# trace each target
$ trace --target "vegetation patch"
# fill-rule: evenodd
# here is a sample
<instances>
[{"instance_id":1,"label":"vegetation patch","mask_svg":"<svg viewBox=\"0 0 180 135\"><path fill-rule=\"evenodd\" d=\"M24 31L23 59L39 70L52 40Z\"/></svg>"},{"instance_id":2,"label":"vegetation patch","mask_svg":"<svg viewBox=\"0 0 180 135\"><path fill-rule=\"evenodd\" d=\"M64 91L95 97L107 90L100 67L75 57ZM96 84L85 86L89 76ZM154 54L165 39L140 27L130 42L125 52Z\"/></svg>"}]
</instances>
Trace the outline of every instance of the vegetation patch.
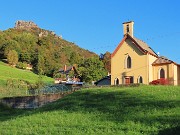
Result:
<instances>
[{"instance_id":1,"label":"vegetation patch","mask_svg":"<svg viewBox=\"0 0 180 135\"><path fill-rule=\"evenodd\" d=\"M180 134L180 90L179 92L180 87L170 86L142 86L138 87L126 87L96 88L84 89L71 94L67 96L62 99L38 109L32 110L27 110L11 109L0 105L0 134L69 134L129 134L154 134L158 134L162 135L171 134Z\"/></svg>"}]
</instances>

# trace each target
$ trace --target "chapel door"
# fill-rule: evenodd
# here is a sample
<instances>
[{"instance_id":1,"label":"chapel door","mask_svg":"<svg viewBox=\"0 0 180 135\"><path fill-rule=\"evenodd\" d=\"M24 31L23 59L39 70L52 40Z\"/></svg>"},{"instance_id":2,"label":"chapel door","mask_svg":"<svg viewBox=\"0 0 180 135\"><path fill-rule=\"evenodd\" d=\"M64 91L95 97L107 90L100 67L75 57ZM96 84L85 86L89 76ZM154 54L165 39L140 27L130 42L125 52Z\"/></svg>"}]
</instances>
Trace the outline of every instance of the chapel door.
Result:
<instances>
[{"instance_id":1,"label":"chapel door","mask_svg":"<svg viewBox=\"0 0 180 135\"><path fill-rule=\"evenodd\" d=\"M129 78L125 78L125 84L130 84L130 78L128 77Z\"/></svg>"}]
</instances>

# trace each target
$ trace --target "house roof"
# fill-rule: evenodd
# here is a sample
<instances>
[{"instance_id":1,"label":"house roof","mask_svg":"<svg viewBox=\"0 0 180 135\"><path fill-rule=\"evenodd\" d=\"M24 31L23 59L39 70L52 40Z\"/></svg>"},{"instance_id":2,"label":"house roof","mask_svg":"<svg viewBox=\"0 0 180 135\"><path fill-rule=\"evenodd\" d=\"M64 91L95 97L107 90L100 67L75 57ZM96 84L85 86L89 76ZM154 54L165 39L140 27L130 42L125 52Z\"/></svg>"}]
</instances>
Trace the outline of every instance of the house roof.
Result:
<instances>
[{"instance_id":1,"label":"house roof","mask_svg":"<svg viewBox=\"0 0 180 135\"><path fill-rule=\"evenodd\" d=\"M60 73L65 74L69 74L69 72L73 70L78 74L78 73L75 67L74 66L70 66L65 69L67 70L61 69L59 71Z\"/></svg>"},{"instance_id":2,"label":"house roof","mask_svg":"<svg viewBox=\"0 0 180 135\"><path fill-rule=\"evenodd\" d=\"M163 56L162 56L158 58L151 64L154 65L167 64L169 64L174 63L174 62Z\"/></svg>"},{"instance_id":3,"label":"house roof","mask_svg":"<svg viewBox=\"0 0 180 135\"><path fill-rule=\"evenodd\" d=\"M105 76L107 77L103 77L103 78L99 80L94 83L95 84L97 85L98 83L106 79L109 80L111 80L111 76Z\"/></svg>"},{"instance_id":4,"label":"house roof","mask_svg":"<svg viewBox=\"0 0 180 135\"><path fill-rule=\"evenodd\" d=\"M131 39L133 43L142 53L147 54L148 53L156 57L158 57L158 55L154 52L152 48L149 47L146 43L141 40L138 39L134 37L132 37L128 34L127 33L119 44L118 46L112 54L111 56L113 57L122 45L126 39Z\"/></svg>"}]
</instances>

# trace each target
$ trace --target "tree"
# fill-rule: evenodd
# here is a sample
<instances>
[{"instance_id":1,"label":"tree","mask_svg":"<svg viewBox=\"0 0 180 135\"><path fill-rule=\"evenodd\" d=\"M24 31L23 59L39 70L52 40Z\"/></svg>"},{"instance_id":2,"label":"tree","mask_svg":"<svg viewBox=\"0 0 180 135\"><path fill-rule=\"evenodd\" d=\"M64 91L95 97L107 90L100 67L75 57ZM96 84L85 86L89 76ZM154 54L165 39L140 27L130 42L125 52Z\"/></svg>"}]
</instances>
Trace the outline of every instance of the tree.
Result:
<instances>
[{"instance_id":1,"label":"tree","mask_svg":"<svg viewBox=\"0 0 180 135\"><path fill-rule=\"evenodd\" d=\"M17 35L17 33L14 38L13 37L14 41L18 42L16 43L19 43L20 47L20 53L19 60L23 62L31 63L34 59L34 55L38 39L37 41L37 37L36 39L35 35L32 34L27 32L23 32Z\"/></svg>"},{"instance_id":2,"label":"tree","mask_svg":"<svg viewBox=\"0 0 180 135\"><path fill-rule=\"evenodd\" d=\"M4 56L7 57L8 53L12 50L17 51L15 52L20 52L20 46L18 42L14 40L10 40L12 39L8 40L4 43L4 45L2 49L4 52Z\"/></svg>"},{"instance_id":3,"label":"tree","mask_svg":"<svg viewBox=\"0 0 180 135\"><path fill-rule=\"evenodd\" d=\"M78 64L80 61L80 57L78 53L76 52L72 52L70 55L69 61L71 65L76 64Z\"/></svg>"},{"instance_id":4,"label":"tree","mask_svg":"<svg viewBox=\"0 0 180 135\"><path fill-rule=\"evenodd\" d=\"M45 68L44 63L45 63L44 58L40 53L38 56L37 70L39 75L43 75L44 73L44 66Z\"/></svg>"},{"instance_id":5,"label":"tree","mask_svg":"<svg viewBox=\"0 0 180 135\"><path fill-rule=\"evenodd\" d=\"M79 65L79 70L81 75L83 79L83 81L87 82L96 81L100 79L106 75L107 73L104 67L104 65L102 61L100 61L98 57L90 57L92 58L85 59L84 62Z\"/></svg>"},{"instance_id":6,"label":"tree","mask_svg":"<svg viewBox=\"0 0 180 135\"><path fill-rule=\"evenodd\" d=\"M18 55L16 51L14 50L10 50L7 55L7 60L10 65L12 65L12 66L17 64L18 62Z\"/></svg>"},{"instance_id":7,"label":"tree","mask_svg":"<svg viewBox=\"0 0 180 135\"><path fill-rule=\"evenodd\" d=\"M103 60L102 60L104 64L106 70L110 73L111 73L111 53L110 52L106 52L103 56Z\"/></svg>"}]
</instances>

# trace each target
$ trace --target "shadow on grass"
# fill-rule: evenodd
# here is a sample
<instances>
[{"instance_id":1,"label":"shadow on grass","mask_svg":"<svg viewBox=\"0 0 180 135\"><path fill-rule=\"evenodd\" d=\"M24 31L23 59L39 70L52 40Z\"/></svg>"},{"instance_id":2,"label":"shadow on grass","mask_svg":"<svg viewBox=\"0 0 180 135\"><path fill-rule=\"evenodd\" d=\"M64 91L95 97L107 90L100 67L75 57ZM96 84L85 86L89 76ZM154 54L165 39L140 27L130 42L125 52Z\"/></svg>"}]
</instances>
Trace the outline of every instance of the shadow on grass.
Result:
<instances>
[{"instance_id":1,"label":"shadow on grass","mask_svg":"<svg viewBox=\"0 0 180 135\"><path fill-rule=\"evenodd\" d=\"M146 125L151 126L155 123L159 123L162 127L159 127L160 132L159 133L160 135L168 133L175 133L173 134L179 133L179 126L180 118L176 115L170 113L160 115L159 112L173 109L174 108L180 107L179 101L171 101L167 100L164 101L158 100L154 97L139 95L131 94L125 91L114 91L110 92L98 90L89 91L87 90L85 91L78 91L59 100L55 102L38 109L32 110L26 110L12 109L4 107L0 104L0 121L5 121L11 119L15 117L28 116L35 113L39 113L47 111L49 112L51 111L64 110L68 112L75 112L90 113L99 114L97 119L106 121L110 121L118 123L122 123L128 121L132 121L142 123ZM168 129L162 126L167 124L171 125L174 128Z\"/></svg>"},{"instance_id":2,"label":"shadow on grass","mask_svg":"<svg viewBox=\"0 0 180 135\"><path fill-rule=\"evenodd\" d=\"M177 127L165 129L164 130L160 130L158 135L180 135L180 126L177 126Z\"/></svg>"},{"instance_id":3,"label":"shadow on grass","mask_svg":"<svg viewBox=\"0 0 180 135\"><path fill-rule=\"evenodd\" d=\"M17 109L13 109L3 105L3 104L0 103L0 121L5 121L9 119L12 119L19 116L23 116L21 115L26 113L26 111Z\"/></svg>"}]
</instances>

